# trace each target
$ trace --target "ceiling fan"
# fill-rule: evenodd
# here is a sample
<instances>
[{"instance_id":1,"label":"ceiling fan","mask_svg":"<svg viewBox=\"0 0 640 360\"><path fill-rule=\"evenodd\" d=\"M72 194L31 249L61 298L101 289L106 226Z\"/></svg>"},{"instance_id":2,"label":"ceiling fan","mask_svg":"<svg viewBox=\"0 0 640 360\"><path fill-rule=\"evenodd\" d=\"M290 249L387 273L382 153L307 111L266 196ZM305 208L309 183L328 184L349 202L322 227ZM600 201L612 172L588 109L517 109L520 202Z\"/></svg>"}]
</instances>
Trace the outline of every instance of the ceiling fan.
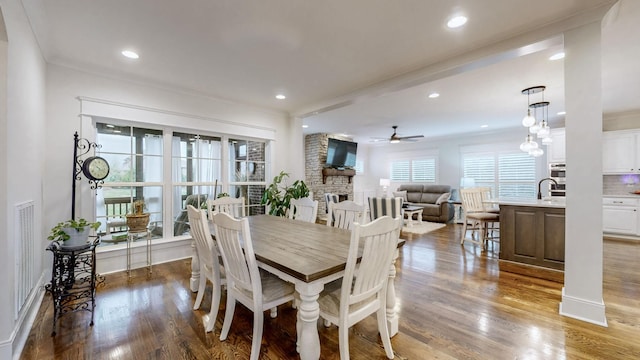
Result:
<instances>
[{"instance_id":1,"label":"ceiling fan","mask_svg":"<svg viewBox=\"0 0 640 360\"><path fill-rule=\"evenodd\" d=\"M394 125L392 127L394 131L389 140L390 143L397 143L401 141L407 141L411 142L413 141L417 141L418 138L422 138L425 136L423 135L402 136L398 136L396 131L398 126Z\"/></svg>"}]
</instances>

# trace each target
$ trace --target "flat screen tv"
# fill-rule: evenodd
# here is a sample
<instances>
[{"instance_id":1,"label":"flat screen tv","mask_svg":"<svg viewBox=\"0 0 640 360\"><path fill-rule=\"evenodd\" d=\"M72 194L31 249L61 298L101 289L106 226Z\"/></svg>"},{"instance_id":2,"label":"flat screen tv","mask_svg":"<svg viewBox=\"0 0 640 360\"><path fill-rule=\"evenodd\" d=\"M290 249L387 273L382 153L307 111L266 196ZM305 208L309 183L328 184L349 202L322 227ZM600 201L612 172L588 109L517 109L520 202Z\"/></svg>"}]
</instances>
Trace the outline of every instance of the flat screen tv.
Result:
<instances>
[{"instance_id":1,"label":"flat screen tv","mask_svg":"<svg viewBox=\"0 0 640 360\"><path fill-rule=\"evenodd\" d=\"M325 166L327 167L340 168L354 168L356 164L357 143L353 142L329 138L328 141L327 158Z\"/></svg>"}]
</instances>

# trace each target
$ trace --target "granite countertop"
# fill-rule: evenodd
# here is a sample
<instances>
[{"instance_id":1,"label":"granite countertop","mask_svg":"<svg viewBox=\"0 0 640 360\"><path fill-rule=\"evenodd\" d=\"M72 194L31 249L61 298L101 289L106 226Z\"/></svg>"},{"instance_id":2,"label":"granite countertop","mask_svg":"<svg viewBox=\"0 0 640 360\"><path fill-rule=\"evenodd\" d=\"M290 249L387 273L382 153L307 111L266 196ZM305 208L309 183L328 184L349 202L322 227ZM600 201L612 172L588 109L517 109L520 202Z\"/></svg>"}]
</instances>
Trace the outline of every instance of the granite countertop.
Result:
<instances>
[{"instance_id":1,"label":"granite countertop","mask_svg":"<svg viewBox=\"0 0 640 360\"><path fill-rule=\"evenodd\" d=\"M550 199L537 200L509 199L498 199L491 201L500 205L522 206L537 207L560 208L566 208L566 203L564 198L554 198Z\"/></svg>"}]
</instances>

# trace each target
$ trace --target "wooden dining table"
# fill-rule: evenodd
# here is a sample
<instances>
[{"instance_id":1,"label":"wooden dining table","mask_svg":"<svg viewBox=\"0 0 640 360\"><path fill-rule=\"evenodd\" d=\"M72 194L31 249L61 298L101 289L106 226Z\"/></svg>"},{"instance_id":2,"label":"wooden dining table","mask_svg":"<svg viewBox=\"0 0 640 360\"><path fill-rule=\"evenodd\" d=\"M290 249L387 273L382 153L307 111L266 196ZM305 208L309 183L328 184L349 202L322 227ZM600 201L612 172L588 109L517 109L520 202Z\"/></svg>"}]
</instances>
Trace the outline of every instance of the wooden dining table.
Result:
<instances>
[{"instance_id":1,"label":"wooden dining table","mask_svg":"<svg viewBox=\"0 0 640 360\"><path fill-rule=\"evenodd\" d=\"M306 222L268 215L248 216L254 250L259 267L289 282L293 283L301 301L298 305L298 331L297 348L301 359L320 359L320 345L317 324L319 317L318 297L326 284L342 277L345 270L351 235L350 231L319 224ZM398 332L398 318L394 285L394 279L396 274L395 263L399 252L395 253L394 260L389 269L389 279L387 293L387 323L391 337ZM192 263L191 289L196 292L199 273L196 254ZM400 239L398 247L404 245L404 240Z\"/></svg>"}]
</instances>

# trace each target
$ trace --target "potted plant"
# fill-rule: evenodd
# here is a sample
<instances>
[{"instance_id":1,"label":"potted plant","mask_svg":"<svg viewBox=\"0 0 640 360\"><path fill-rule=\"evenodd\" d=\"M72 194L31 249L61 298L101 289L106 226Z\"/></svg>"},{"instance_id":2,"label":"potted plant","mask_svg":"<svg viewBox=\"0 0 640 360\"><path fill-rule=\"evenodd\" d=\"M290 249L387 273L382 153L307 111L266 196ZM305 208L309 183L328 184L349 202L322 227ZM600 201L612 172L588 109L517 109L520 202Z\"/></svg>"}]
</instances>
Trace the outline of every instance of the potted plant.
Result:
<instances>
[{"instance_id":1,"label":"potted plant","mask_svg":"<svg viewBox=\"0 0 640 360\"><path fill-rule=\"evenodd\" d=\"M126 223L128 227L130 232L141 232L146 231L149 222L149 218L150 214L144 212L145 205L144 200L135 200L132 205L132 213L126 215Z\"/></svg>"},{"instance_id":2,"label":"potted plant","mask_svg":"<svg viewBox=\"0 0 640 360\"><path fill-rule=\"evenodd\" d=\"M297 199L309 196L309 190L303 180L297 180L291 185L282 184L284 179L290 175L282 170L279 175L275 176L272 183L266 188L260 204L269 206L269 214L277 216L285 217L289 208L291 199Z\"/></svg>"},{"instance_id":3,"label":"potted plant","mask_svg":"<svg viewBox=\"0 0 640 360\"><path fill-rule=\"evenodd\" d=\"M66 247L70 247L84 245L87 243L90 229L97 230L101 224L100 222L89 222L83 218L77 219L79 220L72 219L59 223L51 229L50 235L48 236L48 240L61 242L61 246Z\"/></svg>"}]
</instances>

